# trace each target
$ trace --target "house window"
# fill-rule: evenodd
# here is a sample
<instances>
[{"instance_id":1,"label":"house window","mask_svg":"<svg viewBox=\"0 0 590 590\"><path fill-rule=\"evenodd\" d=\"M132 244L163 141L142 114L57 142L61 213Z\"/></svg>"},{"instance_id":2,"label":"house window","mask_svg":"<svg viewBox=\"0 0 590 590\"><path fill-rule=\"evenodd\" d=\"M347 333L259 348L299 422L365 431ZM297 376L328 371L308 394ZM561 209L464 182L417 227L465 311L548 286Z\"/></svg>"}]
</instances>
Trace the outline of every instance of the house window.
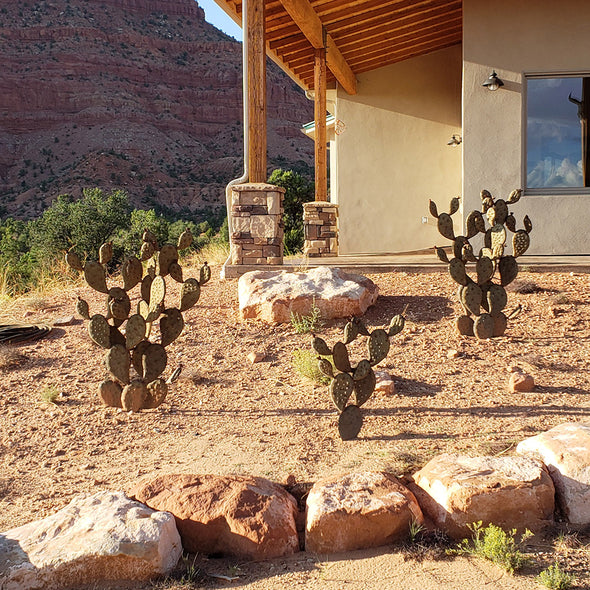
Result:
<instances>
[{"instance_id":1,"label":"house window","mask_svg":"<svg viewBox=\"0 0 590 590\"><path fill-rule=\"evenodd\" d=\"M527 189L560 189L564 192L571 192L572 189L590 187L590 136L588 132L588 117L590 113L590 75L584 76L531 77L527 79L526 181Z\"/></svg>"}]
</instances>

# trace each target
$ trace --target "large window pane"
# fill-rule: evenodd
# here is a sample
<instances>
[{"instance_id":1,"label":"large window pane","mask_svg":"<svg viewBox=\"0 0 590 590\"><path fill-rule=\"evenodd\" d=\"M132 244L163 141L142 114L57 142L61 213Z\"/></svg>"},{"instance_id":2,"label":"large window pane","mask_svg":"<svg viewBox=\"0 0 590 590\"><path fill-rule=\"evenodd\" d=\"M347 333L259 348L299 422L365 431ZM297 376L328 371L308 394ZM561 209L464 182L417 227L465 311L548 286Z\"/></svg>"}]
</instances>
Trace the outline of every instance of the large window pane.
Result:
<instances>
[{"instance_id":1,"label":"large window pane","mask_svg":"<svg viewBox=\"0 0 590 590\"><path fill-rule=\"evenodd\" d=\"M590 147L586 130L588 113L590 109L590 77L554 77L550 78L531 78L527 80L527 188L535 188L590 187Z\"/></svg>"}]
</instances>

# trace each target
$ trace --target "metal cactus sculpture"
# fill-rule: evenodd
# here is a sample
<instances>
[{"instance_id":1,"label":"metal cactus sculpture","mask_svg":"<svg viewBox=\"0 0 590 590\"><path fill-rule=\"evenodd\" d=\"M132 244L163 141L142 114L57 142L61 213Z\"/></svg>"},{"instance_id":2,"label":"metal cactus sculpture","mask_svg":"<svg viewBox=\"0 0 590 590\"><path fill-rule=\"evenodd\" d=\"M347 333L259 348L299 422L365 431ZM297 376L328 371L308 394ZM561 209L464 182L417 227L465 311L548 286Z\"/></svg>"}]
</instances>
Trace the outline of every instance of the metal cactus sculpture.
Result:
<instances>
[{"instance_id":1,"label":"metal cactus sculpture","mask_svg":"<svg viewBox=\"0 0 590 590\"><path fill-rule=\"evenodd\" d=\"M376 377L372 367L376 365L386 357L390 348L390 338L402 331L405 321L403 315L395 315L387 329L375 329L370 333L360 319L354 318L344 326L344 342L339 341L331 349L322 338L313 335L312 346L319 355L319 367L322 373L331 378L329 393L334 404L340 413L338 425L341 440L351 440L356 438L362 427L363 420L360 408L373 394L376 383ZM368 336L367 345L368 358L362 360L355 366L351 365L347 345L354 341L359 334ZM347 405L354 393L354 403ZM333 357L331 361L324 357Z\"/></svg>"},{"instance_id":2,"label":"metal cactus sculpture","mask_svg":"<svg viewBox=\"0 0 590 590\"><path fill-rule=\"evenodd\" d=\"M429 203L431 214L438 219L438 232L444 237L453 241L452 250L454 256L450 259L443 248L435 248L438 258L449 265L449 274L459 284L458 297L465 313L456 319L456 327L460 334L485 339L504 335L508 321L518 313L519 308L507 316L503 313L508 301L505 287L515 279L518 273L517 257L525 253L530 243L529 235L532 230L532 223L527 215L523 221L524 229L516 230L516 221L508 206L517 202L523 194L521 190L513 190L507 200L495 199L486 189L481 192L482 211L473 210L466 219L466 236L455 236L451 217L459 208L459 198L452 198L449 213L439 213L436 205L431 199ZM483 246L476 257L469 241L480 233L483 233ZM508 230L512 232L512 255L504 254ZM473 280L467 273L467 263L475 263L475 277ZM492 281L497 269L499 273L499 284ZM486 217L489 225L486 229Z\"/></svg>"},{"instance_id":3,"label":"metal cactus sculpture","mask_svg":"<svg viewBox=\"0 0 590 590\"><path fill-rule=\"evenodd\" d=\"M110 377L99 385L99 397L106 406L117 407L136 412L142 409L156 408L165 400L168 390L168 383L161 377L167 365L166 347L180 335L184 326L182 312L193 306L199 300L201 287L211 278L211 271L206 262L201 269L199 280L192 278L183 280L182 269L178 261L178 251L190 246L193 240L189 229L182 233L176 246L167 244L159 248L155 236L148 230L144 230L140 258L132 256L124 261L121 270L123 286L108 287L105 265L113 258L112 243L104 243L99 250L99 261L88 261L83 265L78 255L70 250L66 255L66 261L73 269L83 272L86 281L93 289L106 295L106 313L91 315L88 303L79 297L76 309L81 316L89 321L88 326L89 335L94 342L106 350L105 361ZM166 275L182 284L180 292L178 307L165 307ZM138 303L136 313L131 313L132 304L128 293L139 284L141 298ZM160 342L150 340L154 324L159 319ZM142 261L147 262L145 276Z\"/></svg>"}]
</instances>

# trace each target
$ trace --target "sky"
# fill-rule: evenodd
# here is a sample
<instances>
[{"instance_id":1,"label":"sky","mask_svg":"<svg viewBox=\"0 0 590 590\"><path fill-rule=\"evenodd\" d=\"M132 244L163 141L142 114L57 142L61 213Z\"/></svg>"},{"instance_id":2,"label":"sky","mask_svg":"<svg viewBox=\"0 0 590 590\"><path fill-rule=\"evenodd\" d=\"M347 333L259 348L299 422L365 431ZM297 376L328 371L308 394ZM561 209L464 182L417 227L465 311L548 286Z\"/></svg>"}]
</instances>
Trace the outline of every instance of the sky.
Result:
<instances>
[{"instance_id":1,"label":"sky","mask_svg":"<svg viewBox=\"0 0 590 590\"><path fill-rule=\"evenodd\" d=\"M569 93L578 100L582 98L582 85L581 78L560 78L528 79L527 87L527 187L532 188L571 186L583 186L581 139L581 128L577 113L577 107L568 100Z\"/></svg>"},{"instance_id":2,"label":"sky","mask_svg":"<svg viewBox=\"0 0 590 590\"><path fill-rule=\"evenodd\" d=\"M242 32L240 27L218 6L214 0L197 0L200 7L204 9L206 21L212 24L222 31L240 41L242 40Z\"/></svg>"}]
</instances>

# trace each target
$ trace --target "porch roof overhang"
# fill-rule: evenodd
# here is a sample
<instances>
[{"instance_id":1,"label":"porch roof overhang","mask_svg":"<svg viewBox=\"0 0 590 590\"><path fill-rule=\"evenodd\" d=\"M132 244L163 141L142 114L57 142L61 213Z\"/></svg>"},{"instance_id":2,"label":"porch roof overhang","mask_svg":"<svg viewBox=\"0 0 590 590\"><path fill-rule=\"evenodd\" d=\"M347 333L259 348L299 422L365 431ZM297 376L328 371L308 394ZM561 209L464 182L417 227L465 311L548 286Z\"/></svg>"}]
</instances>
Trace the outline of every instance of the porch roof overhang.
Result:
<instances>
[{"instance_id":1,"label":"porch roof overhang","mask_svg":"<svg viewBox=\"0 0 590 590\"><path fill-rule=\"evenodd\" d=\"M265 0L265 29L267 52L303 89L310 90L314 84L314 57L316 49L325 48L328 71L327 83L338 82L343 89L350 94L356 93L356 76L361 73L459 44L462 39L462 0ZM242 0L215 0L238 24L241 24Z\"/></svg>"}]
</instances>

